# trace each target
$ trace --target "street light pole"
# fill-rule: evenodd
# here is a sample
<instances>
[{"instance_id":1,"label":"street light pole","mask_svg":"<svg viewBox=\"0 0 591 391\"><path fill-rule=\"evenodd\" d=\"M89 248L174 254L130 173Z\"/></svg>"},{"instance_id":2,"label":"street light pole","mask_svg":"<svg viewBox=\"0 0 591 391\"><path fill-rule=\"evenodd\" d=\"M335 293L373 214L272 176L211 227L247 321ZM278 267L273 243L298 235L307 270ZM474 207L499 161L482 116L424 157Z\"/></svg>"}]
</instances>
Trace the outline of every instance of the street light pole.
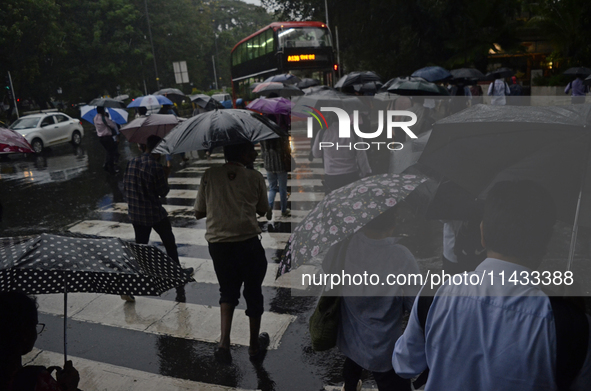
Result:
<instances>
[{"instance_id":1,"label":"street light pole","mask_svg":"<svg viewBox=\"0 0 591 391\"><path fill-rule=\"evenodd\" d=\"M148 9L147 0L144 0L148 29L151 46L153 57L155 73L157 86L157 90L161 89L160 88L160 85L158 73L157 68L156 58L152 35L151 30L149 16Z\"/></svg>"},{"instance_id":2,"label":"street light pole","mask_svg":"<svg viewBox=\"0 0 591 391\"><path fill-rule=\"evenodd\" d=\"M212 55L212 59L214 75L216 91L217 90L219 89L218 86L217 76L215 62L215 57L216 56Z\"/></svg>"},{"instance_id":3,"label":"street light pole","mask_svg":"<svg viewBox=\"0 0 591 391\"><path fill-rule=\"evenodd\" d=\"M327 27L329 27L329 20L328 11L327 0L324 0L325 8L326 24Z\"/></svg>"}]
</instances>

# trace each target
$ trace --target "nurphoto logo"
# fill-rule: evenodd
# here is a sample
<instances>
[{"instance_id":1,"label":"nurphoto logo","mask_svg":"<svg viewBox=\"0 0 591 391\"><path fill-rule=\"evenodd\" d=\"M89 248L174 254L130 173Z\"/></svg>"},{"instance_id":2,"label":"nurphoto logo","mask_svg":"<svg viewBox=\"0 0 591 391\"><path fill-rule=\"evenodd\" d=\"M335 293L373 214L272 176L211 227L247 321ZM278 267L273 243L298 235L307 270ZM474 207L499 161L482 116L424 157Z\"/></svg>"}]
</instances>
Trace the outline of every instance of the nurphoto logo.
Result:
<instances>
[{"instance_id":1,"label":"nurphoto logo","mask_svg":"<svg viewBox=\"0 0 591 391\"><path fill-rule=\"evenodd\" d=\"M352 122L348 112L341 108L333 107L321 107L320 110L310 106L304 106L312 110L304 112L312 116L307 118L307 138L313 138L313 122L315 118L321 129L328 129L329 125L325 117L322 113L327 112L335 113L338 119L338 135L339 139L343 139L352 138L351 126L352 124L355 135L352 137L356 140L374 139L380 136L384 130L384 121L386 124L386 137L391 140L394 134L393 129L398 128L402 129L410 138L416 139L417 137L410 127L416 124L417 120L416 114L410 111L404 110L378 110L378 127L376 131L370 132L363 132L360 128L360 117L359 110L353 110L353 118ZM403 149L403 144L399 142L375 142L359 141L343 144L323 141L319 143L319 150L330 148L343 149L368 150L374 145L379 150L383 145L390 150L396 151Z\"/></svg>"}]
</instances>

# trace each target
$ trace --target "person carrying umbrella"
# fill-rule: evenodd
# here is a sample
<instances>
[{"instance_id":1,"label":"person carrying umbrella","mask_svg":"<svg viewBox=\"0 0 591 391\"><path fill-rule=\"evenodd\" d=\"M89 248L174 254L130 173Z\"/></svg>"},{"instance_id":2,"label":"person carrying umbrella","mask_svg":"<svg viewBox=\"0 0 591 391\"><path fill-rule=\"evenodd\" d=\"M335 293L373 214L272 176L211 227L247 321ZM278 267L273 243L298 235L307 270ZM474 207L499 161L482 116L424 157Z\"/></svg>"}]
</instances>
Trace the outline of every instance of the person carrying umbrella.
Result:
<instances>
[{"instance_id":1,"label":"person carrying umbrella","mask_svg":"<svg viewBox=\"0 0 591 391\"><path fill-rule=\"evenodd\" d=\"M488 96L492 96L491 101L491 105L506 105L506 96L511 94L509 87L503 79L500 74L494 73L495 79L489 86L488 91Z\"/></svg>"},{"instance_id":2,"label":"person carrying umbrella","mask_svg":"<svg viewBox=\"0 0 591 391\"><path fill-rule=\"evenodd\" d=\"M163 140L155 134L147 138L146 150L144 154L131 160L128 164L124 178L124 193L128 203L128 214L134 228L136 244L148 244L151 231L153 228L159 235L168 255L176 264L180 265L175 238L166 210L163 208L161 199L167 195L169 191L167 180L170 169L163 168L158 161L161 155L152 153L153 149ZM177 287L177 301L184 301L184 286ZM193 274L194 268L185 268L184 271L189 275ZM121 298L128 301L134 301L133 296L125 296Z\"/></svg>"},{"instance_id":3,"label":"person carrying umbrella","mask_svg":"<svg viewBox=\"0 0 591 391\"><path fill-rule=\"evenodd\" d=\"M564 91L566 95L571 91L571 104L581 104L585 103L585 97L589 90L589 86L584 85L584 75L576 75L576 78L567 85Z\"/></svg>"},{"instance_id":4,"label":"person carrying umbrella","mask_svg":"<svg viewBox=\"0 0 591 391\"><path fill-rule=\"evenodd\" d=\"M103 168L107 171L112 174L118 173L120 171L119 167L115 164L118 154L118 145L114 138L118 133L118 125L106 116L105 108L101 106L97 106L97 113L93 120L95 125L96 131L100 141L106 152L105 161Z\"/></svg>"},{"instance_id":5,"label":"person carrying umbrella","mask_svg":"<svg viewBox=\"0 0 591 391\"><path fill-rule=\"evenodd\" d=\"M205 238L208 242L209 250L220 287L221 333L219 344L214 351L214 357L223 363L230 363L232 359L230 351L230 335L234 310L240 296L240 289L244 283L243 295L247 305L246 314L249 318L250 334L249 355L252 360L261 360L264 356L264 352L269 343L269 336L266 332L259 335L264 300L261 287L267 268L267 261L259 236L261 232L256 215L264 216L269 208L265 181L260 172L246 168L255 161L257 154L252 143L246 142L224 146L224 153L227 163L221 166L209 168L203 175L194 208L197 220L207 217Z\"/></svg>"},{"instance_id":6,"label":"person carrying umbrella","mask_svg":"<svg viewBox=\"0 0 591 391\"><path fill-rule=\"evenodd\" d=\"M78 371L74 368L71 361L66 362L63 369L59 367L23 366L21 357L32 350L37 339L37 335L41 333L45 325L38 322L37 301L21 292L12 291L10 292L0 292L0 346L0 389L9 391L16 390L32 390L77 391L80 378ZM52 377L51 372L57 368L57 381Z\"/></svg>"}]
</instances>

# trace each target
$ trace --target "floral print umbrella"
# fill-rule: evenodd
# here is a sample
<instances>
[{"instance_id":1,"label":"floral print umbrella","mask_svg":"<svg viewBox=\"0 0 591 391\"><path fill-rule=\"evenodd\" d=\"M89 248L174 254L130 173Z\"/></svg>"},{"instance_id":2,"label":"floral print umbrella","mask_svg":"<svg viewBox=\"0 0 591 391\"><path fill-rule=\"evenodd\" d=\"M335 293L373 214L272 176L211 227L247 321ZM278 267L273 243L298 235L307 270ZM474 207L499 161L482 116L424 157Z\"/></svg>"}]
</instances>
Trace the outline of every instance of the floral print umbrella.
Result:
<instances>
[{"instance_id":1,"label":"floral print umbrella","mask_svg":"<svg viewBox=\"0 0 591 391\"><path fill-rule=\"evenodd\" d=\"M338 189L329 194L318 204L294 230L284 250L277 273L278 277L301 265L308 263L317 258L324 256L330 247L342 241L360 229L365 225L388 209L393 207L404 199L428 178L420 175L400 174L384 174L365 178Z\"/></svg>"}]
</instances>

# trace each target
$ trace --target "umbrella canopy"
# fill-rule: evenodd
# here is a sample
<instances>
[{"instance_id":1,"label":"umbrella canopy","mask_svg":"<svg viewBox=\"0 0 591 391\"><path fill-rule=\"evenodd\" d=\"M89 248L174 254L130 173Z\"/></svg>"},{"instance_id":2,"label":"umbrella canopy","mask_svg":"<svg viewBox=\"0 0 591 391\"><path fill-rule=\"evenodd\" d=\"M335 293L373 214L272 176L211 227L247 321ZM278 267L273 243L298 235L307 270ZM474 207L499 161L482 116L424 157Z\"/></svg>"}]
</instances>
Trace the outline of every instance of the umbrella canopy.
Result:
<instances>
[{"instance_id":1,"label":"umbrella canopy","mask_svg":"<svg viewBox=\"0 0 591 391\"><path fill-rule=\"evenodd\" d=\"M587 76L589 77L585 78L584 83L584 85L591 85L591 76Z\"/></svg>"},{"instance_id":2,"label":"umbrella canopy","mask_svg":"<svg viewBox=\"0 0 591 391\"><path fill-rule=\"evenodd\" d=\"M121 133L126 137L128 141L141 144L146 144L148 136L155 135L164 138L181 120L177 117L173 115L161 114L153 114L148 116L139 118L136 119L120 129Z\"/></svg>"},{"instance_id":3,"label":"umbrella canopy","mask_svg":"<svg viewBox=\"0 0 591 391\"><path fill-rule=\"evenodd\" d=\"M589 164L591 137L587 127L591 122L591 107L587 105L553 106L542 107L477 105L437 122L419 162L460 185L475 196L485 197L487 191L498 181L516 179L527 179L535 181L546 187L556 202L559 219L587 226L591 225L589 209L591 202L589 173L585 179L582 175ZM579 196L583 196L580 213L576 214Z\"/></svg>"},{"instance_id":4,"label":"umbrella canopy","mask_svg":"<svg viewBox=\"0 0 591 391\"><path fill-rule=\"evenodd\" d=\"M381 82L375 81L373 82L368 82L363 84L359 84L353 85L354 90L359 93L375 94L382 86L383 85Z\"/></svg>"},{"instance_id":5,"label":"umbrella canopy","mask_svg":"<svg viewBox=\"0 0 591 391\"><path fill-rule=\"evenodd\" d=\"M284 98L278 97L279 98L256 99L250 102L245 108L256 111L265 114L270 114L291 115L291 112L294 105L290 100Z\"/></svg>"},{"instance_id":6,"label":"umbrella canopy","mask_svg":"<svg viewBox=\"0 0 591 391\"><path fill-rule=\"evenodd\" d=\"M212 97L208 95L202 94L196 94L190 96L191 101L198 105L200 107L204 109L212 110L217 108L220 109L226 108L218 101Z\"/></svg>"},{"instance_id":7,"label":"umbrella canopy","mask_svg":"<svg viewBox=\"0 0 591 391\"><path fill-rule=\"evenodd\" d=\"M328 86L322 85L318 85L320 86L314 86L303 89L305 95L308 95L316 93L322 91L326 91L328 90L333 91L337 91L332 88Z\"/></svg>"},{"instance_id":8,"label":"umbrella canopy","mask_svg":"<svg viewBox=\"0 0 591 391\"><path fill-rule=\"evenodd\" d=\"M106 110L109 114L109 118L116 123L121 125L127 123L128 115L127 110L118 108L108 107L107 106ZM81 118L89 122L94 125L94 118L97 113L96 106L85 105L80 107Z\"/></svg>"},{"instance_id":9,"label":"umbrella canopy","mask_svg":"<svg viewBox=\"0 0 591 391\"><path fill-rule=\"evenodd\" d=\"M136 98L127 106L127 108L140 107L150 107L162 105L173 105L173 102L169 99L161 95L149 95Z\"/></svg>"},{"instance_id":10,"label":"umbrella canopy","mask_svg":"<svg viewBox=\"0 0 591 391\"><path fill-rule=\"evenodd\" d=\"M35 153L30 145L24 137L20 134L13 130L1 127L0 128L0 154L19 153Z\"/></svg>"},{"instance_id":11,"label":"umbrella canopy","mask_svg":"<svg viewBox=\"0 0 591 391\"><path fill-rule=\"evenodd\" d=\"M427 81L419 80L401 80L398 82L393 82L386 92L388 92L400 95L411 96L448 96L449 92L443 87Z\"/></svg>"},{"instance_id":12,"label":"umbrella canopy","mask_svg":"<svg viewBox=\"0 0 591 391\"><path fill-rule=\"evenodd\" d=\"M399 77L393 78L389 80L380 87L380 92L386 92L389 88L399 84L406 81L427 81L421 77L417 77L407 76L405 77Z\"/></svg>"},{"instance_id":13,"label":"umbrella canopy","mask_svg":"<svg viewBox=\"0 0 591 391\"><path fill-rule=\"evenodd\" d=\"M295 96L304 95L303 91L296 87L291 85L286 85L282 83L276 82L266 82L259 84L255 89L254 87L253 92L262 96L268 96L272 94L276 94L281 97L288 97Z\"/></svg>"},{"instance_id":14,"label":"umbrella canopy","mask_svg":"<svg viewBox=\"0 0 591 391\"><path fill-rule=\"evenodd\" d=\"M254 143L260 141L279 137L280 135L287 136L279 129L277 125L260 114L249 110L228 109L224 110L216 110L196 115L180 124L171 131L155 149L154 153L172 154L197 150L203 150L216 147L241 143L248 141Z\"/></svg>"},{"instance_id":15,"label":"umbrella canopy","mask_svg":"<svg viewBox=\"0 0 591 391\"><path fill-rule=\"evenodd\" d=\"M160 90L153 93L152 95L159 95L164 96L173 101L173 102L180 103L184 100L186 100L187 96L180 90L176 88L165 88Z\"/></svg>"},{"instance_id":16,"label":"umbrella canopy","mask_svg":"<svg viewBox=\"0 0 591 391\"><path fill-rule=\"evenodd\" d=\"M287 73L285 74L275 75L268 78L263 81L266 82L276 82L283 83L289 85L293 85L298 84L302 80L296 76L292 74Z\"/></svg>"},{"instance_id":17,"label":"umbrella canopy","mask_svg":"<svg viewBox=\"0 0 591 391\"><path fill-rule=\"evenodd\" d=\"M297 87L301 89L302 89L315 86L320 85L320 81L316 79L309 78L305 78L303 79L297 83Z\"/></svg>"},{"instance_id":18,"label":"umbrella canopy","mask_svg":"<svg viewBox=\"0 0 591 391\"><path fill-rule=\"evenodd\" d=\"M590 68L582 67L573 67L568 69L568 70L563 73L566 75L584 76L588 76L591 75L591 70Z\"/></svg>"},{"instance_id":19,"label":"umbrella canopy","mask_svg":"<svg viewBox=\"0 0 591 391\"><path fill-rule=\"evenodd\" d=\"M162 251L151 246L125 242L117 238L107 238L85 235L67 234L61 235L44 234L34 237L0 238L0 291L18 290L28 294L41 294L64 293L64 356L67 361L67 292L85 292L124 295L159 295L168 290L194 280L188 275Z\"/></svg>"},{"instance_id":20,"label":"umbrella canopy","mask_svg":"<svg viewBox=\"0 0 591 391\"><path fill-rule=\"evenodd\" d=\"M488 80L493 80L497 78L505 78L510 77L514 75L514 72L510 69L506 67L501 67L494 71L490 72L485 75L485 79Z\"/></svg>"},{"instance_id":21,"label":"umbrella canopy","mask_svg":"<svg viewBox=\"0 0 591 391\"><path fill-rule=\"evenodd\" d=\"M434 82L443 81L452 78L452 74L444 68L437 66L428 66L430 67L425 67L418 70L414 72L411 76L420 77L430 82Z\"/></svg>"},{"instance_id":22,"label":"umbrella canopy","mask_svg":"<svg viewBox=\"0 0 591 391\"><path fill-rule=\"evenodd\" d=\"M277 277L287 272L302 265L324 256L330 247L346 239L382 213L396 205L403 200L421 184L427 181L426 177L420 175L384 174L365 178L334 191L325 197L304 219L294 230L284 250L278 270Z\"/></svg>"},{"instance_id":23,"label":"umbrella canopy","mask_svg":"<svg viewBox=\"0 0 591 391\"><path fill-rule=\"evenodd\" d=\"M453 79L459 79L478 80L482 79L486 76L476 68L461 68L459 69L455 69L450 71L450 72L453 77Z\"/></svg>"},{"instance_id":24,"label":"umbrella canopy","mask_svg":"<svg viewBox=\"0 0 591 391\"><path fill-rule=\"evenodd\" d=\"M92 106L108 107L117 108L125 108L125 105L122 100L118 99L108 98L95 98L87 105Z\"/></svg>"},{"instance_id":25,"label":"umbrella canopy","mask_svg":"<svg viewBox=\"0 0 591 391\"><path fill-rule=\"evenodd\" d=\"M373 71L364 71L362 72L352 72L341 77L335 85L334 88L341 88L357 84L363 84L369 82L376 81L381 82L381 77Z\"/></svg>"},{"instance_id":26,"label":"umbrella canopy","mask_svg":"<svg viewBox=\"0 0 591 391\"><path fill-rule=\"evenodd\" d=\"M42 234L35 237L0 238L0 290L21 290L28 294L40 294L74 292L89 292L122 295L159 295L168 290L193 280L164 253L155 247L126 242L120 239L66 234L60 235Z\"/></svg>"}]
</instances>

